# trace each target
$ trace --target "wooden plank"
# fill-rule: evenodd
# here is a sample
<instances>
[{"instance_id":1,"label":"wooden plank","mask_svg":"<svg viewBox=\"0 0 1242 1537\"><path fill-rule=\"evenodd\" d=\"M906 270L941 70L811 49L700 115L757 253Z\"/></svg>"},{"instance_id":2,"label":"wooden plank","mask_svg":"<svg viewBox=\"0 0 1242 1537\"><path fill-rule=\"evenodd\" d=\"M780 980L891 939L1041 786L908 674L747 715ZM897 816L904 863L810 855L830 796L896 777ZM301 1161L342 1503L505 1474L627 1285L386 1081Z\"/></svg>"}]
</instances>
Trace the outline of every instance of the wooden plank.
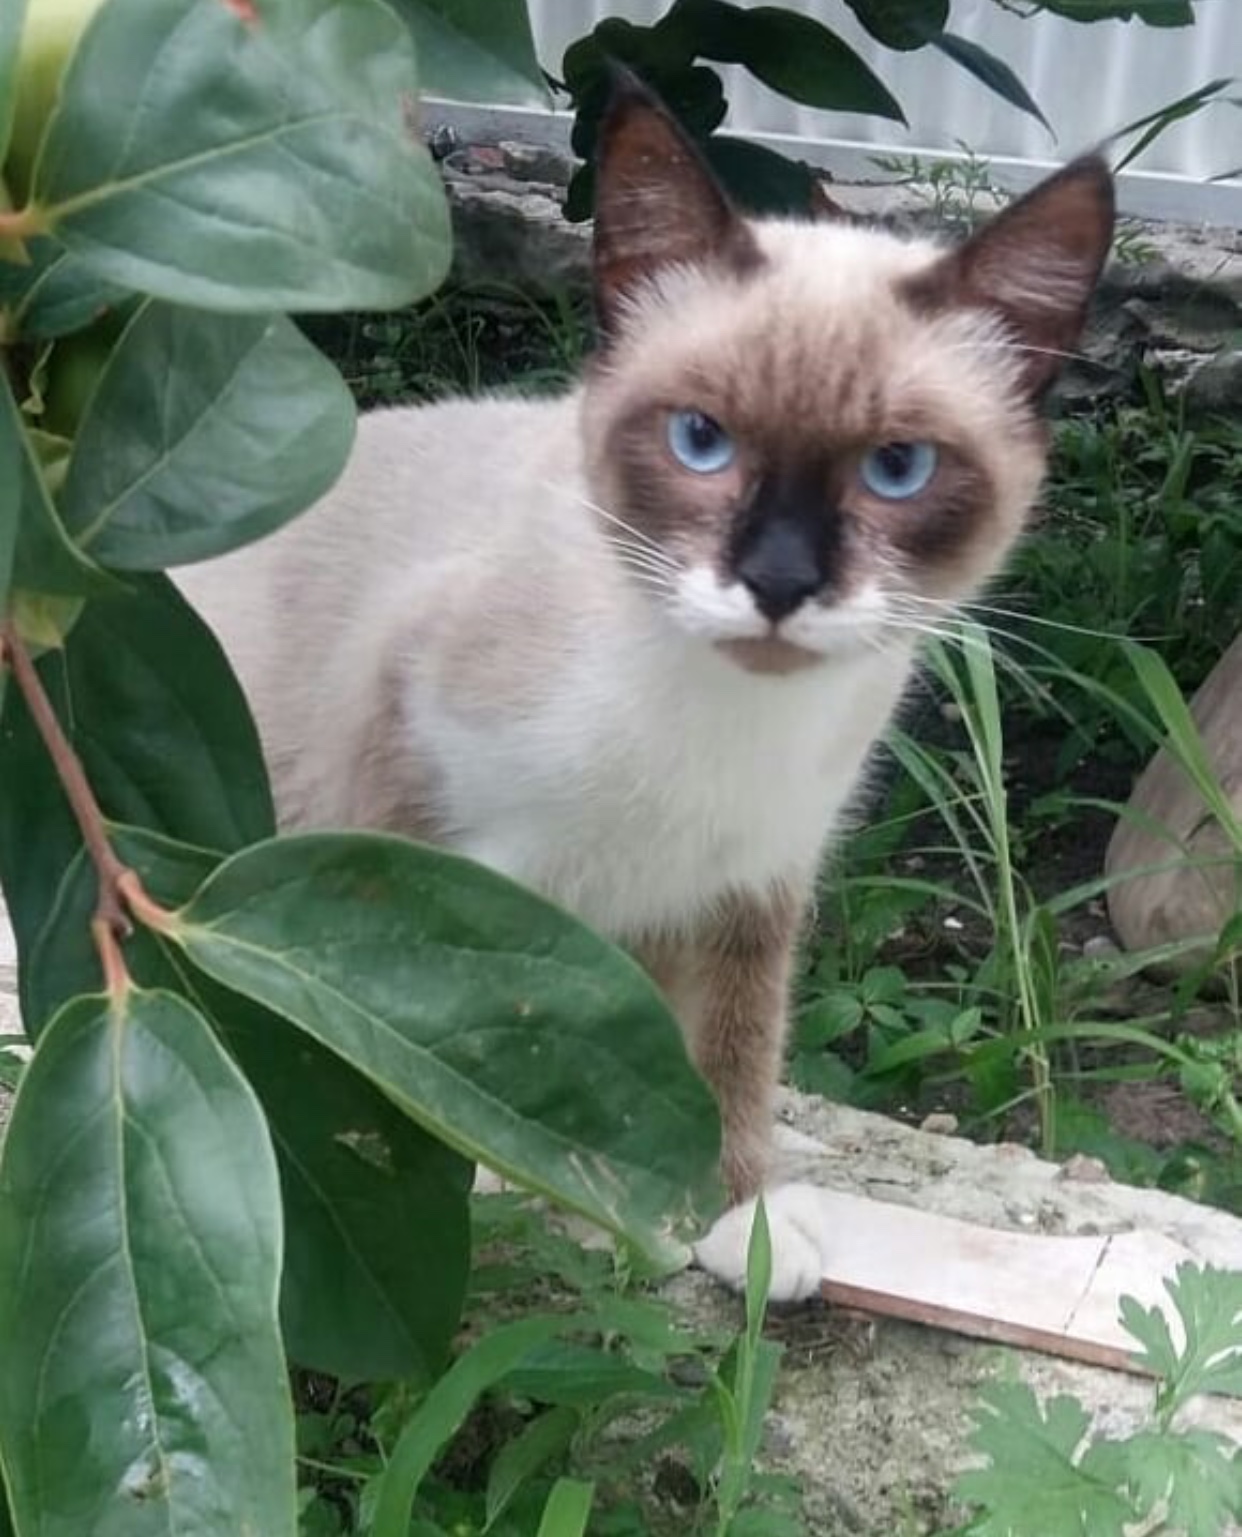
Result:
<instances>
[{"instance_id":1,"label":"wooden plank","mask_svg":"<svg viewBox=\"0 0 1242 1537\"><path fill-rule=\"evenodd\" d=\"M1136 1370L1129 1356L1136 1345L1118 1321L1120 1297L1129 1294L1145 1305L1160 1304L1172 1313L1163 1282L1181 1263L1196 1260L1191 1251L1160 1234L1141 1231L1115 1235L1068 1236L1006 1231L824 1188L816 1193L817 1219L827 1260L821 1293L831 1303L1123 1370ZM1178 1319L1169 1319L1176 1338Z\"/></svg>"}]
</instances>

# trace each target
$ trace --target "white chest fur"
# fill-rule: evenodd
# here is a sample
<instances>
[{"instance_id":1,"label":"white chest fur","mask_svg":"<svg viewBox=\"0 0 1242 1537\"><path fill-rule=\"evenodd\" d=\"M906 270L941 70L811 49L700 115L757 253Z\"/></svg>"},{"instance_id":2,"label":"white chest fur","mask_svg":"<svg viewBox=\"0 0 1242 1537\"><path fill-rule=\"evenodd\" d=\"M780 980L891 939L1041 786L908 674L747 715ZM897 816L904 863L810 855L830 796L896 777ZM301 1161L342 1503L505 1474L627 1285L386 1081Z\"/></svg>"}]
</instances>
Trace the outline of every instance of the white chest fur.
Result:
<instances>
[{"instance_id":1,"label":"white chest fur","mask_svg":"<svg viewBox=\"0 0 1242 1537\"><path fill-rule=\"evenodd\" d=\"M753 676L700 643L670 643L667 632L659 638L629 635L625 650L608 650L609 637L595 635L557 691L533 706L477 718L441 692L418 687L408 705L435 757L449 820L461 850L555 899L597 928L619 939L676 930L728 890L759 891L783 877L809 877L858 780L866 755L900 695L909 661L898 654L856 653L786 677Z\"/></svg>"}]
</instances>

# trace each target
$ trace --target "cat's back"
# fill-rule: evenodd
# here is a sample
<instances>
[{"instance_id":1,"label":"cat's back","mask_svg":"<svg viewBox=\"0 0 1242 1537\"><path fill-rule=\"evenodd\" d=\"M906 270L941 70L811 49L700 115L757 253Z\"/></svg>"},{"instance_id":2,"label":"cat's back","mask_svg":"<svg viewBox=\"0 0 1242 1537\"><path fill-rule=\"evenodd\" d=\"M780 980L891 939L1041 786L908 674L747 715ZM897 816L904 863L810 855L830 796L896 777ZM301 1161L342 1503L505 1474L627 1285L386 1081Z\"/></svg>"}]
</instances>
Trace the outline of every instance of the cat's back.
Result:
<instances>
[{"instance_id":1,"label":"cat's back","mask_svg":"<svg viewBox=\"0 0 1242 1537\"><path fill-rule=\"evenodd\" d=\"M576 398L566 397L457 399L426 405L382 409L362 415L350 459L337 484L316 504L272 536L222 557L176 573L178 585L217 633L250 692L265 694L282 661L321 654L330 636L409 591L412 572L434 585L449 565L473 567L488 561L506 540L543 544L557 522L564 533L566 504L581 498Z\"/></svg>"}]
</instances>

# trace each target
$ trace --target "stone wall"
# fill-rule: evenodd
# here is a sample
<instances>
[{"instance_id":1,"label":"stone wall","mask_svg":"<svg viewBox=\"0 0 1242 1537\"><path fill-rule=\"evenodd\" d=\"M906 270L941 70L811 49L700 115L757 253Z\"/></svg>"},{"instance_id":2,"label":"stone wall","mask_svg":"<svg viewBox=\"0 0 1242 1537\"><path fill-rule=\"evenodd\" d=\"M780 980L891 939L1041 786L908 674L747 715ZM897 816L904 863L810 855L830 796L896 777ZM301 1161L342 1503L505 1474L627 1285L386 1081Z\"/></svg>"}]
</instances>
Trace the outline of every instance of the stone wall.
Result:
<instances>
[{"instance_id":1,"label":"stone wall","mask_svg":"<svg viewBox=\"0 0 1242 1537\"><path fill-rule=\"evenodd\" d=\"M1154 368L1195 414L1242 409L1242 234L1236 230L1123 220L1113 259L1102 283L1083 362L1069 370L1061 385L1062 400L1076 404L1134 389L1140 367ZM439 152L453 211L456 277L467 284L500 282L536 295L560 291L585 294L589 285L589 225L567 223L560 210L574 161L552 148L506 140L461 144L449 130L432 131L432 145ZM879 182L831 184L831 197L853 212L901 227L939 228L954 221L955 205L934 207L927 190Z\"/></svg>"}]
</instances>

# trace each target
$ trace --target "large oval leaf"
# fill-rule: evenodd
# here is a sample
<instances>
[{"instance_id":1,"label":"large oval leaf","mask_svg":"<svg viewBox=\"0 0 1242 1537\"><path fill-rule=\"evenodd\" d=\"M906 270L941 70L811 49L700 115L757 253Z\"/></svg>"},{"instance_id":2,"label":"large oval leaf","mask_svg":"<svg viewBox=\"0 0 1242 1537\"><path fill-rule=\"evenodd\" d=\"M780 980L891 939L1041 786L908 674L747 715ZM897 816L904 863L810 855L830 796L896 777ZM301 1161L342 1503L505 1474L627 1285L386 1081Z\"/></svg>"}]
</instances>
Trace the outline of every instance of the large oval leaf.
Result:
<instances>
[{"instance_id":1,"label":"large oval leaf","mask_svg":"<svg viewBox=\"0 0 1242 1537\"><path fill-rule=\"evenodd\" d=\"M393 7L409 24L416 40L419 70L425 90L434 95L492 105L506 103L547 106L548 90L536 56L526 0L392 0Z\"/></svg>"},{"instance_id":2,"label":"large oval leaf","mask_svg":"<svg viewBox=\"0 0 1242 1537\"><path fill-rule=\"evenodd\" d=\"M474 1166L406 1116L369 1081L314 1040L255 1004L208 983L203 999L210 1017L237 1059L265 1108L278 1157L286 1216L286 1262L281 1301L281 1321L289 1355L300 1364L352 1381L408 1379L427 1385L442 1371L459 1323L468 1281L471 1252L469 1201Z\"/></svg>"},{"instance_id":3,"label":"large oval leaf","mask_svg":"<svg viewBox=\"0 0 1242 1537\"><path fill-rule=\"evenodd\" d=\"M951 59L1007 102L1034 117L1051 132L1051 126L1040 108L1014 71L1006 63L972 40L945 32L931 38L931 45Z\"/></svg>"},{"instance_id":4,"label":"large oval leaf","mask_svg":"<svg viewBox=\"0 0 1242 1537\"><path fill-rule=\"evenodd\" d=\"M741 7L724 0L699 0L687 10L693 21L697 54L721 62L740 64L769 87L794 100L813 107L879 116L905 122L900 105L859 54L820 22L792 10L774 6Z\"/></svg>"},{"instance_id":5,"label":"large oval leaf","mask_svg":"<svg viewBox=\"0 0 1242 1537\"><path fill-rule=\"evenodd\" d=\"M103 981L99 957L89 928L98 896L94 867L84 847L71 860L57 889L56 898L25 959L22 995L22 1022L28 1038L36 1043L57 1013L73 999L99 990ZM112 825L109 829L110 840L123 862L137 870L147 891L159 902L175 905L186 900L219 864L222 856L142 830ZM148 930L138 925L122 946L131 977L143 988L184 993L184 980L167 949Z\"/></svg>"},{"instance_id":6,"label":"large oval leaf","mask_svg":"<svg viewBox=\"0 0 1242 1537\"><path fill-rule=\"evenodd\" d=\"M1194 0L1040 0L1040 9L1080 22L1093 22L1112 19L1127 21L1137 19L1149 25L1161 27L1176 27L1193 25L1195 19Z\"/></svg>"},{"instance_id":7,"label":"large oval leaf","mask_svg":"<svg viewBox=\"0 0 1242 1537\"><path fill-rule=\"evenodd\" d=\"M17 65L28 0L6 0L0 12L0 167L3 163L8 145L16 96ZM4 1503L0 1494L0 1509Z\"/></svg>"},{"instance_id":8,"label":"large oval leaf","mask_svg":"<svg viewBox=\"0 0 1242 1537\"><path fill-rule=\"evenodd\" d=\"M0 609L5 608L9 581L33 592L70 596L115 589L116 583L72 546L55 509L4 371L0 368L0 473L3 477L2 496L8 509L9 528L13 539L7 553L4 589L0 589Z\"/></svg>"},{"instance_id":9,"label":"large oval leaf","mask_svg":"<svg viewBox=\"0 0 1242 1537\"><path fill-rule=\"evenodd\" d=\"M132 592L116 600L89 603L60 651L46 654L37 668L63 726L77 750L106 815L208 848L230 850L271 835L274 814L257 735L240 689L213 635L165 578L134 578ZM28 982L30 949L53 904L63 875L82 841L45 750L17 690L9 690L0 719L0 877L17 940L23 995Z\"/></svg>"},{"instance_id":10,"label":"large oval leaf","mask_svg":"<svg viewBox=\"0 0 1242 1537\"><path fill-rule=\"evenodd\" d=\"M195 964L226 985L284 1015L366 1075L410 1115L449 1145L668 1258L670 1232L704 1217L717 1201L718 1116L709 1092L688 1062L678 1029L653 985L633 962L564 913L492 872L450 854L381 836L323 834L281 840L245 851L225 863L179 915L174 936Z\"/></svg>"},{"instance_id":11,"label":"large oval leaf","mask_svg":"<svg viewBox=\"0 0 1242 1537\"><path fill-rule=\"evenodd\" d=\"M470 1262L469 1192L473 1167L405 1116L368 1081L288 1022L195 973L189 983L184 958L140 927L124 946L129 971L143 986L186 992L231 1050L262 1102L277 1155L284 1203L286 1244L280 1318L288 1351L299 1364L350 1380L435 1379L444 1363L459 1322ZM72 863L23 974L23 1019L35 1040L65 1000L99 986L99 963L88 929L97 887L84 851ZM122 859L139 873L149 894L166 906L186 902L216 866L219 857L136 829L112 828L112 843Z\"/></svg>"},{"instance_id":12,"label":"large oval leaf","mask_svg":"<svg viewBox=\"0 0 1242 1537\"><path fill-rule=\"evenodd\" d=\"M331 488L346 463L354 435L355 409L340 374L285 316L228 316L151 302L130 323L109 360L77 433L59 505L67 527L80 546L108 566L150 571L218 555L273 530Z\"/></svg>"},{"instance_id":13,"label":"large oval leaf","mask_svg":"<svg viewBox=\"0 0 1242 1537\"><path fill-rule=\"evenodd\" d=\"M951 0L846 0L846 3L869 34L886 46L898 50L913 50L923 45L947 24Z\"/></svg>"},{"instance_id":14,"label":"large oval leaf","mask_svg":"<svg viewBox=\"0 0 1242 1537\"><path fill-rule=\"evenodd\" d=\"M393 307L410 302L437 287L449 264L449 218L439 177L411 121L417 87L410 33L378 0L111 0L88 25L66 73L59 109L50 122L35 173L35 195L57 236L103 277L122 286L198 307L258 311Z\"/></svg>"},{"instance_id":15,"label":"large oval leaf","mask_svg":"<svg viewBox=\"0 0 1242 1537\"><path fill-rule=\"evenodd\" d=\"M23 1077L0 1159L0 1441L18 1537L166 1537L170 1531L292 1537L296 1530L293 1417L277 1322L282 1227L276 1166L257 1101L204 1022L184 1001L166 994L133 992L119 1002L81 998L57 1015Z\"/></svg>"},{"instance_id":16,"label":"large oval leaf","mask_svg":"<svg viewBox=\"0 0 1242 1537\"><path fill-rule=\"evenodd\" d=\"M6 386L0 394L0 616L6 615L28 470L28 451L21 424L11 393ZM6 668L0 664L0 706L2 706Z\"/></svg>"},{"instance_id":17,"label":"large oval leaf","mask_svg":"<svg viewBox=\"0 0 1242 1537\"><path fill-rule=\"evenodd\" d=\"M48 236L27 241L29 263L22 265L0 263L0 301L10 309L8 324L14 337L26 339L53 339L82 329L131 297L127 291L104 280L80 259Z\"/></svg>"}]
</instances>

